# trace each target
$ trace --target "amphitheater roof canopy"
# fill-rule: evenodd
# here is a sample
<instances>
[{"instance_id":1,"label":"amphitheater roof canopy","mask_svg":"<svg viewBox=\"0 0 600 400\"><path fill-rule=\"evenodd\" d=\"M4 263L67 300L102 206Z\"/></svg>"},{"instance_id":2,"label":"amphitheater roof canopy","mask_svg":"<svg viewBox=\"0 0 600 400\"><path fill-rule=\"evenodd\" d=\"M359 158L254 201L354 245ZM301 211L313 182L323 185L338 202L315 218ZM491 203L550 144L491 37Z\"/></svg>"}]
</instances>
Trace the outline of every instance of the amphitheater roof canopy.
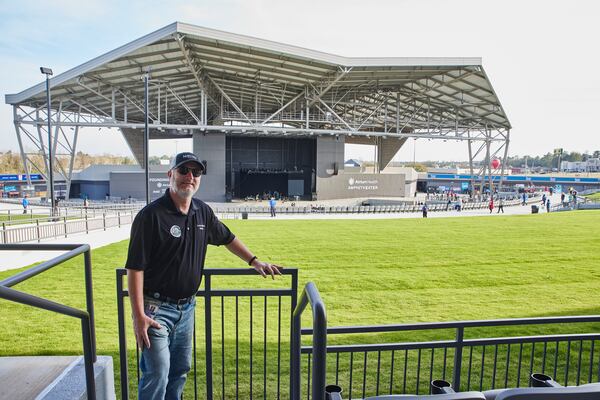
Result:
<instances>
[{"instance_id":1,"label":"amphitheater roof canopy","mask_svg":"<svg viewBox=\"0 0 600 400\"><path fill-rule=\"evenodd\" d=\"M432 131L436 129L456 132L477 129L508 130L510 124L479 58L349 58L276 42L176 22L51 78L53 106L56 110L61 100L61 112L81 112L92 116L107 126L129 127L143 122L144 86L142 79L146 70L151 67L150 108L152 125L161 124L167 127L222 126L275 126L309 130L309 124L320 123L317 127L346 134L362 132L395 133ZM6 103L18 106L41 107L45 104L45 83L40 83L19 93L6 95ZM310 116L305 115L308 106Z\"/></svg>"}]
</instances>

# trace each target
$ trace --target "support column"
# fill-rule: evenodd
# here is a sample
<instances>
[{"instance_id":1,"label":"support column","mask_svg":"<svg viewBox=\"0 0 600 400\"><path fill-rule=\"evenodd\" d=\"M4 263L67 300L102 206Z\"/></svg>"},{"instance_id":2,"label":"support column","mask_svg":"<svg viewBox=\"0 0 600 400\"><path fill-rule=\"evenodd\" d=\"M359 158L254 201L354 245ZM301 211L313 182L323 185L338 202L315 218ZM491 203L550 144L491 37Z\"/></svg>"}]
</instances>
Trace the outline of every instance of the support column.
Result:
<instances>
[{"instance_id":1,"label":"support column","mask_svg":"<svg viewBox=\"0 0 600 400\"><path fill-rule=\"evenodd\" d=\"M505 167L507 162L508 154L508 150L510 138L510 131L511 130L507 129L505 139L505 145L504 154L501 167L501 173L499 185L499 191L502 191L503 187L504 175Z\"/></svg>"},{"instance_id":2,"label":"support column","mask_svg":"<svg viewBox=\"0 0 600 400\"><path fill-rule=\"evenodd\" d=\"M205 201L225 202L226 172L226 136L223 134L210 134L194 131L193 136L193 152L197 155L199 159L207 161L207 173L201 177L200 189L195 196Z\"/></svg>"},{"instance_id":3,"label":"support column","mask_svg":"<svg viewBox=\"0 0 600 400\"><path fill-rule=\"evenodd\" d=\"M21 157L25 174L27 178L27 184L31 186L30 170L27 164L27 159L25 154L21 136L19 119L16 104L13 107L13 122L14 124Z\"/></svg>"}]
</instances>

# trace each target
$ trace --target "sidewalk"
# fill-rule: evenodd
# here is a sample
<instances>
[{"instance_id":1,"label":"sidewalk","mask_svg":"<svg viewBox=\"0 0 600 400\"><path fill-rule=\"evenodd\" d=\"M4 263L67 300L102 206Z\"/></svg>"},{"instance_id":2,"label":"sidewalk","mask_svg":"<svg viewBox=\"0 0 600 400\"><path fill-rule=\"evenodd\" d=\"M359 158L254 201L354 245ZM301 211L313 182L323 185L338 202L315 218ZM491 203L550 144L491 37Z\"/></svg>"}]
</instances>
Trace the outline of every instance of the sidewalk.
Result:
<instances>
[{"instance_id":1,"label":"sidewalk","mask_svg":"<svg viewBox=\"0 0 600 400\"><path fill-rule=\"evenodd\" d=\"M93 249L124 240L129 238L131 226L126 225L119 228L115 227L109 228L105 231L101 230L93 231L88 234L82 233L69 235L67 238L63 237L55 239L43 240L39 243L71 244L78 244L87 243ZM19 268L50 259L66 251L0 251L0 271L2 271ZM37 243L35 241L27 243Z\"/></svg>"}]
</instances>

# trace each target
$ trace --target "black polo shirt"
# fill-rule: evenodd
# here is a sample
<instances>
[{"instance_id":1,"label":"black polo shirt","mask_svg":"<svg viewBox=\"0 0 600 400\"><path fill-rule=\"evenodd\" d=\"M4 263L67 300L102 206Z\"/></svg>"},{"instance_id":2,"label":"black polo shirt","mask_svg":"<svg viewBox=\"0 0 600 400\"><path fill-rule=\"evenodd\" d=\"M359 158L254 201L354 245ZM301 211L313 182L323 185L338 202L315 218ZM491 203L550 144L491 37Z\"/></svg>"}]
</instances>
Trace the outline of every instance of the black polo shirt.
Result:
<instances>
[{"instance_id":1,"label":"black polo shirt","mask_svg":"<svg viewBox=\"0 0 600 400\"><path fill-rule=\"evenodd\" d=\"M187 215L180 212L175 206L167 190L165 195L144 207L137 215L133 221L126 265L127 269L144 270L144 290L158 292L162 295L179 299L194 295L200 286L206 253L207 245L227 245L236 238L227 227L217 219L211 208L199 199L193 199Z\"/></svg>"}]
</instances>

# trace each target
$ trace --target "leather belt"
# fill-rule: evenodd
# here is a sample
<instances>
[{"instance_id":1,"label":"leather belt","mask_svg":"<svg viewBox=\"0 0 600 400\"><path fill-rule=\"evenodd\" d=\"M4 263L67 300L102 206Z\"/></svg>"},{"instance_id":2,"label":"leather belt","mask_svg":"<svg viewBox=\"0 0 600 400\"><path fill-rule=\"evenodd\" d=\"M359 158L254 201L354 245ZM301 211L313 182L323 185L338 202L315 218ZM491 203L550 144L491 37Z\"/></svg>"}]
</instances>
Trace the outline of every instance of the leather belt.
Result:
<instances>
[{"instance_id":1,"label":"leather belt","mask_svg":"<svg viewBox=\"0 0 600 400\"><path fill-rule=\"evenodd\" d=\"M182 298L178 299L162 295L158 292L150 291L146 291L145 289L144 294L147 296L160 301L164 302L173 303L171 304L181 305L190 303L194 298L195 297L194 295L184 298Z\"/></svg>"}]
</instances>

